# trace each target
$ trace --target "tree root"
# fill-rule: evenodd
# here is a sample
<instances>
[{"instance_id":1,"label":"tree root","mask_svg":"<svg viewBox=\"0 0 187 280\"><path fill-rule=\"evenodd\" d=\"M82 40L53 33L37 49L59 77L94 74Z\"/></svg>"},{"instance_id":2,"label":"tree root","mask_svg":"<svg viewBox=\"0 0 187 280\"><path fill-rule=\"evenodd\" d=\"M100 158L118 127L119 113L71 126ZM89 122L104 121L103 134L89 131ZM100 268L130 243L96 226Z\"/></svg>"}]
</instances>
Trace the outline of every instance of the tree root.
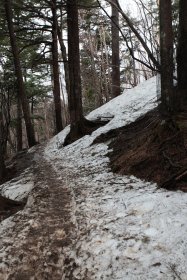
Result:
<instances>
[{"instance_id":1,"label":"tree root","mask_svg":"<svg viewBox=\"0 0 187 280\"><path fill-rule=\"evenodd\" d=\"M101 121L103 120L90 121L84 118L80 119L82 120L76 122L72 124L71 125L70 133L67 136L64 142L64 145L62 146L66 146L72 143L86 135L89 135L94 131L102 126L103 126L109 122L109 120L107 120Z\"/></svg>"},{"instance_id":2,"label":"tree root","mask_svg":"<svg viewBox=\"0 0 187 280\"><path fill-rule=\"evenodd\" d=\"M187 180L187 167L185 168L184 168L178 172L176 174L172 176L161 185L160 188L164 188L170 190L176 190L177 188L177 183L178 183L182 181L186 182Z\"/></svg>"}]
</instances>

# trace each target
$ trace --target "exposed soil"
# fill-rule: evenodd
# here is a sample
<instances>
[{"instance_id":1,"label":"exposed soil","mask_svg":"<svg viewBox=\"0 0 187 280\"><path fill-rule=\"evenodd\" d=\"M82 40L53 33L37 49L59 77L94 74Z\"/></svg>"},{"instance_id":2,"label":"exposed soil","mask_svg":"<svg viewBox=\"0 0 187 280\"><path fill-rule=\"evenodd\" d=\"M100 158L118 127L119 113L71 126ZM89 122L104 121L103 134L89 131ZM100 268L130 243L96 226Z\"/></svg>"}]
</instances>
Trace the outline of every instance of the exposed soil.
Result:
<instances>
[{"instance_id":1,"label":"exposed soil","mask_svg":"<svg viewBox=\"0 0 187 280\"><path fill-rule=\"evenodd\" d=\"M10 159L6 161L6 171L7 169L6 175L2 183L1 181L0 184L1 184L14 178L20 175L24 170L32 165L33 158L36 151L35 149L31 152L26 149L18 153Z\"/></svg>"},{"instance_id":2,"label":"exposed soil","mask_svg":"<svg viewBox=\"0 0 187 280\"><path fill-rule=\"evenodd\" d=\"M109 146L113 151L109 153L110 161L110 165L113 171L125 175L133 175L144 180L156 182L159 187L163 187L172 190L181 190L187 193L187 113L180 114L173 120L162 121L160 118L157 110L153 110L137 120L137 121L126 126L109 132L108 133L97 138L95 142L104 142L113 139Z\"/></svg>"},{"instance_id":3,"label":"exposed soil","mask_svg":"<svg viewBox=\"0 0 187 280\"><path fill-rule=\"evenodd\" d=\"M12 158L6 162L6 167L7 171L4 180L0 182L0 184L4 183L20 175L24 170L32 165L33 161L33 157L35 153L35 151L31 152L29 152L26 150L21 151ZM25 204L25 202L18 202L4 197L0 195L0 222L24 208Z\"/></svg>"},{"instance_id":4,"label":"exposed soil","mask_svg":"<svg viewBox=\"0 0 187 280\"><path fill-rule=\"evenodd\" d=\"M85 118L82 119L82 120L71 125L70 133L67 136L64 142L63 146L66 146L72 143L86 135L89 135L94 131L103 126L109 122L108 120L100 120L100 119L93 121L88 120Z\"/></svg>"},{"instance_id":5,"label":"exposed soil","mask_svg":"<svg viewBox=\"0 0 187 280\"><path fill-rule=\"evenodd\" d=\"M5 219L14 214L18 211L22 209L23 209L23 208L25 204L23 203L14 201L4 197L0 196L0 222Z\"/></svg>"},{"instance_id":6,"label":"exposed soil","mask_svg":"<svg viewBox=\"0 0 187 280\"><path fill-rule=\"evenodd\" d=\"M17 213L13 218L14 225L13 228L9 228L6 234L6 239L1 238L1 249L4 245L6 249L6 257L0 255L0 263L4 262L6 265L2 266L0 270L0 279L16 280L27 279L53 279L58 280L62 279L62 275L66 269L69 276L73 267L70 259L64 259L63 249L72 243L77 234L71 219L72 211L72 196L71 192L66 185L66 181L59 177L54 170L52 165L47 162L40 151L35 160L33 169L34 181L34 191L30 196L32 203L27 203L25 211Z\"/></svg>"}]
</instances>

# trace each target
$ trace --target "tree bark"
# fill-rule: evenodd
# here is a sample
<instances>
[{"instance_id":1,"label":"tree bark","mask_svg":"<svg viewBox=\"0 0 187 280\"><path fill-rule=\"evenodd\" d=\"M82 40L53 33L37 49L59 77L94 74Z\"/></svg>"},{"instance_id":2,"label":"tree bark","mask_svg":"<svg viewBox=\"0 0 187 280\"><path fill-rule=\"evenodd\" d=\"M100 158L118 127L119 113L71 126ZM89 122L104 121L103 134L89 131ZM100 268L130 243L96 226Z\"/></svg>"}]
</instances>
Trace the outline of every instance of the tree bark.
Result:
<instances>
[{"instance_id":1,"label":"tree bark","mask_svg":"<svg viewBox=\"0 0 187 280\"><path fill-rule=\"evenodd\" d=\"M180 0L179 3L179 32L178 39L177 58L177 62L178 82L178 89L181 101L181 103L187 103L187 92L186 94L187 86L187 1L185 0Z\"/></svg>"},{"instance_id":2,"label":"tree bark","mask_svg":"<svg viewBox=\"0 0 187 280\"><path fill-rule=\"evenodd\" d=\"M55 110L55 116L56 128L56 132L58 133L63 129L62 118L62 110L60 94L60 86L59 73L58 54L58 28L57 15L56 10L57 12L56 4L56 0L52 0L52 4L51 6L53 23L52 26L52 58L53 78L53 91Z\"/></svg>"},{"instance_id":3,"label":"tree bark","mask_svg":"<svg viewBox=\"0 0 187 280\"><path fill-rule=\"evenodd\" d=\"M119 48L119 30L117 26L119 26L119 13L117 8L116 7L116 0L113 0L113 1L115 5L111 4L112 12L112 17L111 15L112 23L112 97L116 97L116 96L120 95L120 67Z\"/></svg>"},{"instance_id":4,"label":"tree bark","mask_svg":"<svg viewBox=\"0 0 187 280\"><path fill-rule=\"evenodd\" d=\"M4 149L3 128L3 118L1 110L0 111L0 182L2 181L5 176L6 170L4 160L4 153L5 153Z\"/></svg>"},{"instance_id":5,"label":"tree bark","mask_svg":"<svg viewBox=\"0 0 187 280\"><path fill-rule=\"evenodd\" d=\"M68 55L69 69L70 89L70 93L68 97L69 104L70 120L72 126L83 119L82 98L81 86L80 67L79 41L78 15L77 0L68 0L67 3L67 14L68 36Z\"/></svg>"},{"instance_id":6,"label":"tree bark","mask_svg":"<svg viewBox=\"0 0 187 280\"><path fill-rule=\"evenodd\" d=\"M164 116L169 114L174 111L174 99L173 94L174 96L173 83L173 71L174 67L173 62L173 41L172 18L172 13L171 0L160 0L159 8L160 20L160 47L161 69L161 114Z\"/></svg>"},{"instance_id":7,"label":"tree bark","mask_svg":"<svg viewBox=\"0 0 187 280\"><path fill-rule=\"evenodd\" d=\"M68 60L67 56L66 49L63 39L61 29L60 31L60 27L58 27L58 37L61 50L62 57L64 65L65 80L66 86L67 95L69 95L69 90L70 86L69 79L69 73Z\"/></svg>"},{"instance_id":8,"label":"tree bark","mask_svg":"<svg viewBox=\"0 0 187 280\"><path fill-rule=\"evenodd\" d=\"M13 23L13 14L10 0L4 0L5 11L6 13L6 18L8 26L9 33L12 50L13 56L14 61L15 73L17 79L18 89L18 93L20 97L22 104L22 108L25 122L27 135L28 143L29 147L33 147L36 143L35 139L34 130L31 120L30 113L29 103L27 99L23 80L23 76L21 66L19 55L19 51L16 40Z\"/></svg>"},{"instance_id":9,"label":"tree bark","mask_svg":"<svg viewBox=\"0 0 187 280\"><path fill-rule=\"evenodd\" d=\"M17 120L16 129L17 145L17 151L21 151L23 146L22 135L22 116L21 101L18 93L17 98Z\"/></svg>"}]
</instances>

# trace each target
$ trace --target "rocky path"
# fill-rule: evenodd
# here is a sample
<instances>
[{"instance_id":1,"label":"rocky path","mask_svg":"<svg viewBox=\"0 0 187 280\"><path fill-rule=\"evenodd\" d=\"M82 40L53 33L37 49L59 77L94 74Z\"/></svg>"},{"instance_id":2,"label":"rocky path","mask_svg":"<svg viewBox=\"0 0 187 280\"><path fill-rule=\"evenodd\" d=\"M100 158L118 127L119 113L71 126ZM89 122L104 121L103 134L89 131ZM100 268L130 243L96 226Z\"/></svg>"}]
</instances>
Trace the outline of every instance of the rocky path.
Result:
<instances>
[{"instance_id":1,"label":"rocky path","mask_svg":"<svg viewBox=\"0 0 187 280\"><path fill-rule=\"evenodd\" d=\"M29 198L26 206L24 210L19 212L14 216L8 220L3 221L8 224L5 231L1 232L0 249L0 280L17 280L42 279L59 280L64 279L66 267L70 261L64 258L63 249L71 244L76 236L76 230L71 218L73 213L72 204L72 196L70 191L66 186L66 182L60 177L56 173L53 168L43 157L41 153L35 157L35 162L33 167L34 183L34 188Z\"/></svg>"}]
</instances>

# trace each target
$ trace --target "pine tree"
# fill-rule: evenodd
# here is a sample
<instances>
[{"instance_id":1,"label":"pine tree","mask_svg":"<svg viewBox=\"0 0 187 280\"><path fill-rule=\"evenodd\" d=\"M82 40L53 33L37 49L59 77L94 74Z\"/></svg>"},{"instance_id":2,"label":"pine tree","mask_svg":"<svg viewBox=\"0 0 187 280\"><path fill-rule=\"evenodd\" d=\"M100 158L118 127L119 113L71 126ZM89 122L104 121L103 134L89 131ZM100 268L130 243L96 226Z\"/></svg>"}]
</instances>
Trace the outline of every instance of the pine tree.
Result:
<instances>
[{"instance_id":1,"label":"pine tree","mask_svg":"<svg viewBox=\"0 0 187 280\"><path fill-rule=\"evenodd\" d=\"M16 39L13 22L13 14L10 0L5 0L4 5L6 14L6 18L8 26L9 33L12 50L14 60L15 74L17 78L18 90L22 105L22 109L23 111L26 128L27 134L28 143L29 147L31 147L36 144L35 136L34 133L34 129L31 121L29 105L26 95L25 88L23 80L23 76L21 66L19 54L19 50Z\"/></svg>"},{"instance_id":2,"label":"pine tree","mask_svg":"<svg viewBox=\"0 0 187 280\"><path fill-rule=\"evenodd\" d=\"M115 97L119 95L120 95L120 67L119 48L119 40L120 42L119 33L119 28L118 30L119 22L119 13L117 7L117 0L113 0L111 5L112 11L112 17L111 15L112 23L112 96Z\"/></svg>"},{"instance_id":3,"label":"pine tree","mask_svg":"<svg viewBox=\"0 0 187 280\"><path fill-rule=\"evenodd\" d=\"M187 87L187 1L183 0L179 0L179 19L178 38L177 57L177 69L178 83L178 87L179 95L181 100L181 104L183 108L187 105L187 92L186 94Z\"/></svg>"},{"instance_id":4,"label":"pine tree","mask_svg":"<svg viewBox=\"0 0 187 280\"><path fill-rule=\"evenodd\" d=\"M173 41L172 18L172 11L171 0L160 0L159 8L160 18L160 45L161 67L161 113L163 116L167 116L169 114L174 111L175 102L174 101L173 78L173 72L174 68L173 61Z\"/></svg>"}]
</instances>

